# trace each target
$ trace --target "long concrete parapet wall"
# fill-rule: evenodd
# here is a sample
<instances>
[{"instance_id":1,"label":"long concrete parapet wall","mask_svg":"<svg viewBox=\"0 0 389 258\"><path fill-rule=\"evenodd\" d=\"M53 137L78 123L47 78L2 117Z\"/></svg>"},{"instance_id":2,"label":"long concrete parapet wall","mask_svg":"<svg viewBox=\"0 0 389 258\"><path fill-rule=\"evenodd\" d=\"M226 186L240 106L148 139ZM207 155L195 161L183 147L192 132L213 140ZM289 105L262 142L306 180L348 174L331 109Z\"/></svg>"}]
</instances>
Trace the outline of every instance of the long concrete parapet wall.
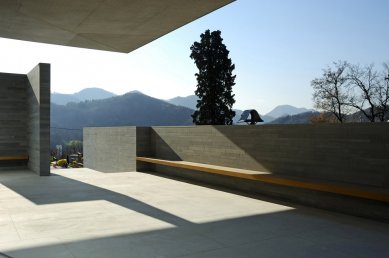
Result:
<instances>
[{"instance_id":1,"label":"long concrete parapet wall","mask_svg":"<svg viewBox=\"0 0 389 258\"><path fill-rule=\"evenodd\" d=\"M153 127L152 136L152 142L154 150L154 157L175 160L181 160L270 172L276 174L316 179L331 180L352 183L389 187L389 124L385 123L378 124L363 124L291 125L236 126L165 127Z\"/></svg>"},{"instance_id":2,"label":"long concrete parapet wall","mask_svg":"<svg viewBox=\"0 0 389 258\"><path fill-rule=\"evenodd\" d=\"M181 160L255 170L266 171L276 174L335 181L389 188L389 124L385 123L365 124L289 125L233 126L154 127L88 128L84 130L85 166L102 171L115 171L136 170L135 159L136 155L173 160Z\"/></svg>"},{"instance_id":3,"label":"long concrete parapet wall","mask_svg":"<svg viewBox=\"0 0 389 258\"><path fill-rule=\"evenodd\" d=\"M200 126L178 127L147 127L95 128L84 129L84 162L86 166L97 170L113 172L126 171L136 171L154 172L158 174L217 187L261 196L265 195L270 197L369 218L389 221L389 210L387 203L331 192L331 186L342 186L367 192L372 191L376 194L389 192L389 123L372 124L278 125L246 126ZM143 162L135 162L136 156L178 161L186 161L253 170L264 171L300 182L306 181L330 185L325 191L315 190L263 182L187 169Z\"/></svg>"}]
</instances>

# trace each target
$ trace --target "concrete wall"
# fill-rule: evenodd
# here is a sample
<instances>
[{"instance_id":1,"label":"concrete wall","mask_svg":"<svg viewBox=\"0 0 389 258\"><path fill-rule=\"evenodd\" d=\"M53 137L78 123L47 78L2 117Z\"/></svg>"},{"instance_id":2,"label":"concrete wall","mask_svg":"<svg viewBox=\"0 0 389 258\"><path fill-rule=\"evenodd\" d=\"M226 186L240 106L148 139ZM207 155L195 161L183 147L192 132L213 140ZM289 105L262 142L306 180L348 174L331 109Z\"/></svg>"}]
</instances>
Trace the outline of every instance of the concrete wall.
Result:
<instances>
[{"instance_id":1,"label":"concrete wall","mask_svg":"<svg viewBox=\"0 0 389 258\"><path fill-rule=\"evenodd\" d=\"M136 168L134 162L136 156L142 156L173 160L181 160L256 170L268 171L275 174L314 179L321 181L346 182L352 184L370 186L379 191L389 190L389 123L375 124L281 125L246 126L212 126L136 128L132 127L114 128L90 128L84 129L85 166L101 171L146 171L190 182L195 182L209 186L253 194L258 194L355 215L389 221L389 206L379 202L329 193L283 186L200 172L138 162Z\"/></svg>"},{"instance_id":2,"label":"concrete wall","mask_svg":"<svg viewBox=\"0 0 389 258\"><path fill-rule=\"evenodd\" d=\"M27 90L27 99L29 115L27 122L28 124L28 149L29 159L28 166L31 170L39 175L44 176L50 175L50 95L50 64L39 64L27 75L30 87Z\"/></svg>"},{"instance_id":3,"label":"concrete wall","mask_svg":"<svg viewBox=\"0 0 389 258\"><path fill-rule=\"evenodd\" d=\"M389 123L364 124L291 125L231 126L154 127L150 128L144 127L88 128L84 130L85 166L102 171L136 171L135 156L145 156L171 160L181 160L255 170L266 171L276 174L306 178L352 183L364 185L389 188ZM139 166L137 170L145 170Z\"/></svg>"},{"instance_id":4,"label":"concrete wall","mask_svg":"<svg viewBox=\"0 0 389 258\"><path fill-rule=\"evenodd\" d=\"M154 157L176 160L182 160L242 168L267 171L277 174L327 181L344 182L361 185L375 186L377 191L389 189L389 122L379 124L307 125L228 126L174 127L153 127L150 135ZM144 171L154 171L158 174L172 177L191 182L195 182L209 186L253 194L258 194L273 197L280 199L363 217L389 221L389 206L384 203L322 192L270 184L230 177L157 165L156 165Z\"/></svg>"},{"instance_id":5,"label":"concrete wall","mask_svg":"<svg viewBox=\"0 0 389 258\"><path fill-rule=\"evenodd\" d=\"M83 133L84 166L98 171L107 172L115 172L136 171L136 163L135 159L136 155L136 127L104 127L102 128L84 128Z\"/></svg>"},{"instance_id":6,"label":"concrete wall","mask_svg":"<svg viewBox=\"0 0 389 258\"><path fill-rule=\"evenodd\" d=\"M50 64L38 64L28 75L10 74L0 73L0 155L4 156L29 155L28 168L40 175L50 175L49 157L50 151ZM14 163L20 164L20 162L5 162L8 169Z\"/></svg>"},{"instance_id":7,"label":"concrete wall","mask_svg":"<svg viewBox=\"0 0 389 258\"><path fill-rule=\"evenodd\" d=\"M28 86L28 81L26 75L14 74L0 73L0 156L12 156L27 155L27 119L28 117L26 101L27 103L27 94L26 90Z\"/></svg>"},{"instance_id":8,"label":"concrete wall","mask_svg":"<svg viewBox=\"0 0 389 258\"><path fill-rule=\"evenodd\" d=\"M389 188L389 123L365 124L358 124L296 125L231 126L166 127L153 127L151 137L152 147L154 151L152 157L174 160L181 160L271 172L275 174L294 176L306 178L329 180Z\"/></svg>"},{"instance_id":9,"label":"concrete wall","mask_svg":"<svg viewBox=\"0 0 389 258\"><path fill-rule=\"evenodd\" d=\"M155 149L153 144L152 143L152 138L151 136L154 130L150 127L136 127L136 156L147 157L151 157L155 155ZM142 171L154 171L156 167L152 164L141 162L137 162L135 169L135 170Z\"/></svg>"}]
</instances>

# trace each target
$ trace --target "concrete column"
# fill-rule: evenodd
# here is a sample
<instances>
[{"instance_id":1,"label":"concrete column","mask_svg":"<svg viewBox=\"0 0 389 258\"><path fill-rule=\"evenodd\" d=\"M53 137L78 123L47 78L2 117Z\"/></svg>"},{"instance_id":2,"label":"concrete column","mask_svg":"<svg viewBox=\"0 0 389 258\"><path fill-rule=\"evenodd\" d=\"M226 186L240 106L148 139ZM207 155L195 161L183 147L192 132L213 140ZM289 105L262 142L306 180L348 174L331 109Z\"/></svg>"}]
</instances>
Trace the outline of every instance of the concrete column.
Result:
<instances>
[{"instance_id":1,"label":"concrete column","mask_svg":"<svg viewBox=\"0 0 389 258\"><path fill-rule=\"evenodd\" d=\"M41 176L46 176L50 175L50 106L50 64L38 64L34 69L27 74L29 83L27 91L28 111L28 150L29 158L28 167L34 172Z\"/></svg>"}]
</instances>

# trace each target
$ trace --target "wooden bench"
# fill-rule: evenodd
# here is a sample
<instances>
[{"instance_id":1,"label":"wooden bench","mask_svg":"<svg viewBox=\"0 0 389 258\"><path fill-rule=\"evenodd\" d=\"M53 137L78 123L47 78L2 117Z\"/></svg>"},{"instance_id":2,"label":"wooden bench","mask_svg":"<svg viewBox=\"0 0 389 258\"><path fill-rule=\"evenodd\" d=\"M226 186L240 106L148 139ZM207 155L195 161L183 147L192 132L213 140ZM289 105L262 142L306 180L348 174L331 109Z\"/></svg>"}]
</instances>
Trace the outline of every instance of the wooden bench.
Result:
<instances>
[{"instance_id":1,"label":"wooden bench","mask_svg":"<svg viewBox=\"0 0 389 258\"><path fill-rule=\"evenodd\" d=\"M20 155L16 156L0 156L0 161L28 161L29 157L26 155Z\"/></svg>"},{"instance_id":2,"label":"wooden bench","mask_svg":"<svg viewBox=\"0 0 389 258\"><path fill-rule=\"evenodd\" d=\"M389 191L372 187L368 187L356 185L330 182L323 182L275 175L268 172L264 172L213 165L198 163L183 161L174 161L144 157L136 157L137 161L161 165L192 170L233 177L258 181L266 183L292 187L319 191L367 199L384 202L389 202Z\"/></svg>"}]
</instances>

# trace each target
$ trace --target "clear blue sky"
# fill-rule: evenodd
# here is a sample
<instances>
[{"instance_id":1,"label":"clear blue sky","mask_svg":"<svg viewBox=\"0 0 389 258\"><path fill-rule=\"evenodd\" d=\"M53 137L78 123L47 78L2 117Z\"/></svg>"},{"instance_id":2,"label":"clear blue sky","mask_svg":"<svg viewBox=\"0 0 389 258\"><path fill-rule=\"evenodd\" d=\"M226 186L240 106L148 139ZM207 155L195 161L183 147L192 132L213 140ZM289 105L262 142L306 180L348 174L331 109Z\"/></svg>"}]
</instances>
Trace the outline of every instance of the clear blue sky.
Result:
<instances>
[{"instance_id":1,"label":"clear blue sky","mask_svg":"<svg viewBox=\"0 0 389 258\"><path fill-rule=\"evenodd\" d=\"M238 0L151 43L129 54L124 54L49 45L4 39L0 39L0 72L26 73L39 62L47 62L52 64L52 92L72 93L88 87L100 87L118 94L122 94L133 90L138 90L154 97L166 99L178 96L185 96L193 94L196 84L194 75L196 68L189 56L191 44L199 39L199 35L207 29L220 30L233 62L236 66L236 85L234 89L237 101L234 107L240 109L255 108L261 113L266 113L279 104L289 104L299 107L312 107L312 93L310 85L311 80L321 75L322 69L334 61L343 60L363 65L373 63L379 66L383 62L389 62L389 1L385 0L271 0Z\"/></svg>"}]
</instances>

